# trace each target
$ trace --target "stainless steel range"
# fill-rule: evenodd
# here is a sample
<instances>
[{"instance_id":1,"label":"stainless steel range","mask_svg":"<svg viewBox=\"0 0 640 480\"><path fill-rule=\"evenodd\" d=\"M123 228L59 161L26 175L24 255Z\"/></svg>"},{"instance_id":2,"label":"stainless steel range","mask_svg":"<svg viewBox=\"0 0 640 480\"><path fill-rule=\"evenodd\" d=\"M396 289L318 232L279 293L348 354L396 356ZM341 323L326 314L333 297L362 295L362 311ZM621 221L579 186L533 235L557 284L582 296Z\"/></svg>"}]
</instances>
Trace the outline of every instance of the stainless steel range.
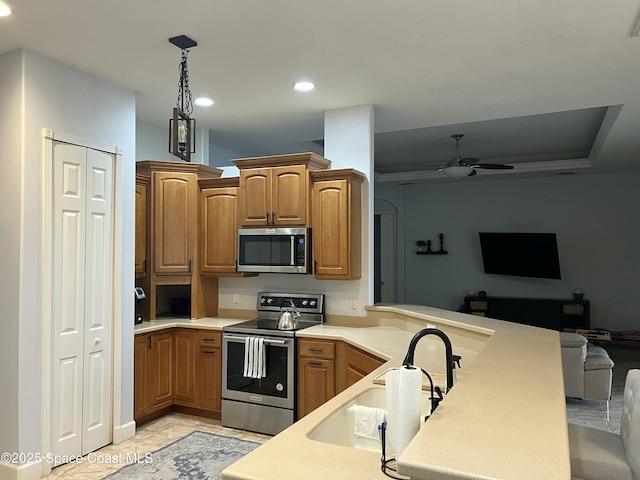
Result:
<instances>
[{"instance_id":1,"label":"stainless steel range","mask_svg":"<svg viewBox=\"0 0 640 480\"><path fill-rule=\"evenodd\" d=\"M324 294L296 294L260 292L257 299L257 319L229 326L223 328L222 422L224 426L275 435L295 422L296 415L296 349L295 332L324 322ZM285 308L299 313L297 330L279 330L277 324L278 317Z\"/></svg>"}]
</instances>

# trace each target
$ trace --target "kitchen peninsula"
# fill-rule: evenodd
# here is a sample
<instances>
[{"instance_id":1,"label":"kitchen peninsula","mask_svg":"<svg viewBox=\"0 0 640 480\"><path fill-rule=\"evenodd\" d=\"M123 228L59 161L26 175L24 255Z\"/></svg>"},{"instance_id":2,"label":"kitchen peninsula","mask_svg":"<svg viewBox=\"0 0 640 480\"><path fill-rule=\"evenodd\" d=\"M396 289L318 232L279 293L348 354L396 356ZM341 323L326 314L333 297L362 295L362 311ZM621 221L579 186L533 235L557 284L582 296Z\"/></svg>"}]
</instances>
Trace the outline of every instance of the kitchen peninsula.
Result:
<instances>
[{"instance_id":1,"label":"kitchen peninsula","mask_svg":"<svg viewBox=\"0 0 640 480\"><path fill-rule=\"evenodd\" d=\"M311 440L308 435L329 416L373 384L373 379L391 367L400 365L413 334L431 323L451 337L454 351L464 349L462 374L453 388L398 460L398 471L414 479L522 479L569 480L570 471L566 412L558 332L422 306L391 305L368 307L368 317L354 317L349 325L335 322L302 330L298 337L323 338L344 341L389 361L225 470L222 475L223 480L352 479L387 479L380 469L380 457L378 453ZM416 364L430 370L430 366L420 364L416 356ZM417 349L428 348L422 342Z\"/></svg>"}]
</instances>

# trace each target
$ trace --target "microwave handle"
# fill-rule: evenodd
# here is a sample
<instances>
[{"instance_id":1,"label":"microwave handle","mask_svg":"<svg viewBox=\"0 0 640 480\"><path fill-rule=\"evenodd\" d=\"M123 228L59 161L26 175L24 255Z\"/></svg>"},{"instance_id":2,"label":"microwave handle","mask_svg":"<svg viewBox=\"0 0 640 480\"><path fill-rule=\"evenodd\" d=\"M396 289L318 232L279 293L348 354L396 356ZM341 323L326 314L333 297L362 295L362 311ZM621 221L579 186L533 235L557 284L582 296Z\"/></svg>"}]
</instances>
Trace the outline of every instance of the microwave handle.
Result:
<instances>
[{"instance_id":1,"label":"microwave handle","mask_svg":"<svg viewBox=\"0 0 640 480\"><path fill-rule=\"evenodd\" d=\"M290 239L290 254L291 256L290 261L290 265L293 266L295 265L295 236L291 234Z\"/></svg>"}]
</instances>

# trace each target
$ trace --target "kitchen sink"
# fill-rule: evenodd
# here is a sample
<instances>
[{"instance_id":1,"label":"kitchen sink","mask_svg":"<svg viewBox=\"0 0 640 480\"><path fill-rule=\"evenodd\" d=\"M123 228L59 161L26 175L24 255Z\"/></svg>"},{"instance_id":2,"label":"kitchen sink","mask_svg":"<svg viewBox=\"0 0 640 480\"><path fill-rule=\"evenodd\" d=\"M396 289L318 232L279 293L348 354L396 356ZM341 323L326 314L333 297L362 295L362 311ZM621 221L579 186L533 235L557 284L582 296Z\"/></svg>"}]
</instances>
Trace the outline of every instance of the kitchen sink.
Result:
<instances>
[{"instance_id":1,"label":"kitchen sink","mask_svg":"<svg viewBox=\"0 0 640 480\"><path fill-rule=\"evenodd\" d=\"M386 389L382 387L371 387L359 394L330 415L307 435L311 440L358 449L381 453L381 441L354 436L354 411L349 408L357 405L380 408L386 408ZM424 418L430 411L429 392L423 391L422 398L421 416Z\"/></svg>"}]
</instances>

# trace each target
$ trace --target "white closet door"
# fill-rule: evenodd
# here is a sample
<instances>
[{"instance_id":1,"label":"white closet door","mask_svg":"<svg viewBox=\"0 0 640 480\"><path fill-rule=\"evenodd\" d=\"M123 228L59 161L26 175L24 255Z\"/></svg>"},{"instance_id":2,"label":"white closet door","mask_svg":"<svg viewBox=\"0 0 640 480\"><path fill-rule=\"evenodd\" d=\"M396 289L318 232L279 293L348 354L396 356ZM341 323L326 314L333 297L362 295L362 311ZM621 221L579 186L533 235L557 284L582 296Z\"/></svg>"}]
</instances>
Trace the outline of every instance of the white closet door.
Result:
<instances>
[{"instance_id":1,"label":"white closet door","mask_svg":"<svg viewBox=\"0 0 640 480\"><path fill-rule=\"evenodd\" d=\"M113 192L113 156L103 152L87 149L87 205L85 249L84 366L82 455L84 455L111 442L112 422L111 407L112 341L112 301L113 239L112 216Z\"/></svg>"},{"instance_id":2,"label":"white closet door","mask_svg":"<svg viewBox=\"0 0 640 480\"><path fill-rule=\"evenodd\" d=\"M56 142L54 146L53 212L52 345L52 413L51 424L53 453L60 456L72 456L85 454L111 442L111 330L113 231L112 223L113 156L82 147Z\"/></svg>"}]
</instances>

